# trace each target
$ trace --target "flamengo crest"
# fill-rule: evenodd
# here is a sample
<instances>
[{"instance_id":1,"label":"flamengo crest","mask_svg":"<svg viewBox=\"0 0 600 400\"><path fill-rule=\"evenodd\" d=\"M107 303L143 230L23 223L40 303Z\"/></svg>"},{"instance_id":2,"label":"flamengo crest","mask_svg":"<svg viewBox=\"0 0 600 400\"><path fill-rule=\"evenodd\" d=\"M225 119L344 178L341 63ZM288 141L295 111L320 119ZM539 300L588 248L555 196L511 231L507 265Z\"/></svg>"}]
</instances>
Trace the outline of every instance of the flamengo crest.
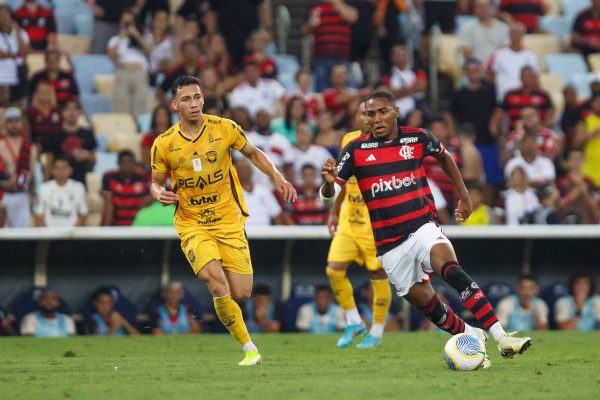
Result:
<instances>
[{"instance_id":1,"label":"flamengo crest","mask_svg":"<svg viewBox=\"0 0 600 400\"><path fill-rule=\"evenodd\" d=\"M413 147L406 145L405 145L401 147L399 151L399 155L405 160L414 159L414 154L413 156L414 149Z\"/></svg>"}]
</instances>

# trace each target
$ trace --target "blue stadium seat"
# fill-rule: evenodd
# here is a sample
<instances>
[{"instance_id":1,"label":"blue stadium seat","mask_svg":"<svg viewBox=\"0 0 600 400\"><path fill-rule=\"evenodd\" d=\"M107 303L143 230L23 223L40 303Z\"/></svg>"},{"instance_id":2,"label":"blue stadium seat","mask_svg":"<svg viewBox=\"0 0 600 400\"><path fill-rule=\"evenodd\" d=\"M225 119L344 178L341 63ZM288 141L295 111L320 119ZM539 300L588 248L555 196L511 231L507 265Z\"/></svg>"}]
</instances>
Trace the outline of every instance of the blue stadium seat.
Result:
<instances>
[{"instance_id":1,"label":"blue stadium seat","mask_svg":"<svg viewBox=\"0 0 600 400\"><path fill-rule=\"evenodd\" d=\"M103 286L96 289L107 289L111 291L114 301L114 309L120 313L123 317L133 325L137 326L136 318L137 316L137 308L128 298L124 296L118 287L114 286ZM93 298L96 291L94 291L83 306L81 312L84 323L88 321L90 317L94 312L93 302Z\"/></svg>"},{"instance_id":2,"label":"blue stadium seat","mask_svg":"<svg viewBox=\"0 0 600 400\"><path fill-rule=\"evenodd\" d=\"M300 66L297 59L294 55L282 54L275 54L274 58L277 65L278 74L277 78L279 82L283 85L286 90L291 91L296 90L295 77L296 73L300 70Z\"/></svg>"},{"instance_id":3,"label":"blue stadium seat","mask_svg":"<svg viewBox=\"0 0 600 400\"><path fill-rule=\"evenodd\" d=\"M561 0L561 7L563 14L568 20L571 27L573 23L578 14L585 9L591 6L591 0Z\"/></svg>"},{"instance_id":4,"label":"blue stadium seat","mask_svg":"<svg viewBox=\"0 0 600 400\"><path fill-rule=\"evenodd\" d=\"M117 157L119 156L115 153L112 153L96 151L96 161L93 172L99 174L103 175L106 171L116 169L118 166Z\"/></svg>"},{"instance_id":5,"label":"blue stadium seat","mask_svg":"<svg viewBox=\"0 0 600 400\"><path fill-rule=\"evenodd\" d=\"M488 284L484 287L482 289L485 294L493 307L497 305L501 299L514 293L514 290L512 286L505 282L499 281L497 282L493 282Z\"/></svg>"},{"instance_id":6,"label":"blue stadium seat","mask_svg":"<svg viewBox=\"0 0 600 400\"><path fill-rule=\"evenodd\" d=\"M152 113L141 113L143 114L139 114L136 116L136 120L138 127L138 131L142 133L148 132L150 129L152 117Z\"/></svg>"},{"instance_id":7,"label":"blue stadium seat","mask_svg":"<svg viewBox=\"0 0 600 400\"><path fill-rule=\"evenodd\" d=\"M72 56L71 61L75 74L76 79L81 93L94 93L95 87L94 78L96 74L114 74L114 64L107 55L101 55L95 54L93 55L76 55Z\"/></svg>"},{"instance_id":8,"label":"blue stadium seat","mask_svg":"<svg viewBox=\"0 0 600 400\"><path fill-rule=\"evenodd\" d=\"M282 328L282 332L297 332L296 323L296 318L299 308L303 305L313 300L314 298L314 286L306 284L298 284L292 289L292 293L289 299L281 306Z\"/></svg>"},{"instance_id":9,"label":"blue stadium seat","mask_svg":"<svg viewBox=\"0 0 600 400\"><path fill-rule=\"evenodd\" d=\"M15 313L15 325L18 331L21 321L25 315L36 310L37 308L37 299L45 287L32 287L16 302ZM60 305L58 311L64 314L71 315L71 312L70 308L61 297L60 300Z\"/></svg>"},{"instance_id":10,"label":"blue stadium seat","mask_svg":"<svg viewBox=\"0 0 600 400\"><path fill-rule=\"evenodd\" d=\"M544 56L544 61L547 72L559 75L565 82L569 81L571 76L576 73L584 74L588 73L588 68L585 59L581 54L569 53L563 53L559 54L552 54Z\"/></svg>"},{"instance_id":11,"label":"blue stadium seat","mask_svg":"<svg viewBox=\"0 0 600 400\"><path fill-rule=\"evenodd\" d=\"M590 81L590 77L588 73L572 73L569 77L565 82L566 84L570 84L576 89L577 93L579 99L588 98L591 96Z\"/></svg>"},{"instance_id":12,"label":"blue stadium seat","mask_svg":"<svg viewBox=\"0 0 600 400\"><path fill-rule=\"evenodd\" d=\"M112 108L112 100L110 96L91 93L82 93L80 99L83 112L87 119L90 119L92 115L99 113L107 113L111 112Z\"/></svg>"},{"instance_id":13,"label":"blue stadium seat","mask_svg":"<svg viewBox=\"0 0 600 400\"><path fill-rule=\"evenodd\" d=\"M569 291L566 282L556 282L546 287L541 291L539 296L545 301L549 309L549 325L551 329L557 329L557 327L554 312L554 306L557 300L562 297L568 294Z\"/></svg>"},{"instance_id":14,"label":"blue stadium seat","mask_svg":"<svg viewBox=\"0 0 600 400\"><path fill-rule=\"evenodd\" d=\"M570 22L567 17L560 15L549 15L547 16L543 16L540 20L540 26L542 30L552 33L557 36L561 43L562 44L571 32L572 26L568 23Z\"/></svg>"}]
</instances>

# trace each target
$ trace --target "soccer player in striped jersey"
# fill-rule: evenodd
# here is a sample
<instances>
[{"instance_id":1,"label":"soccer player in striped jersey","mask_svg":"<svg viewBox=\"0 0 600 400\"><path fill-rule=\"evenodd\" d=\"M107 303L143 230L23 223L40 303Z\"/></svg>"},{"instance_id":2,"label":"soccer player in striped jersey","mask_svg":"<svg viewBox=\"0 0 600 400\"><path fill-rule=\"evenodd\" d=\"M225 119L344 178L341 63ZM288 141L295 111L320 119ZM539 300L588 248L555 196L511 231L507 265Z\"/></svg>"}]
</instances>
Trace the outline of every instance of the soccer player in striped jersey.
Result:
<instances>
[{"instance_id":1,"label":"soccer player in striped jersey","mask_svg":"<svg viewBox=\"0 0 600 400\"><path fill-rule=\"evenodd\" d=\"M367 114L372 131L348 144L339 155L337 165L331 158L323 167L322 174L325 181L320 192L324 201L330 203L339 195L341 188L352 176L356 178L369 212L379 258L397 293L419 308L427 318L442 329L452 334L465 332L476 335L485 344L487 336L483 330L469 326L449 307L440 302L428 278L429 274L436 273L458 292L464 304L474 315L481 325L493 335L502 356L510 358L525 351L531 344L531 337L518 338L504 330L487 298L470 276L459 265L454 249L437 222L437 213L422 165L423 158L430 155L436 157L441 166L450 177L459 194L459 200L455 214L457 221L462 222L468 218L472 210L472 203L457 166L442 144L427 130L410 127L398 127L399 108L395 106L393 95L386 91L376 91L369 96L367 102ZM483 367L491 365L487 359Z\"/></svg>"},{"instance_id":2,"label":"soccer player in striped jersey","mask_svg":"<svg viewBox=\"0 0 600 400\"><path fill-rule=\"evenodd\" d=\"M377 257L373 234L370 224L369 214L356 180L353 176L347 183L344 195L338 197L331 210L327 224L331 235L333 239L329 251L326 272L337 300L345 312L346 326L344 333L337 343L337 347L346 347L350 345L355 337L366 332L366 328L359 314L354 298L352 284L345 274L353 261L359 264L363 264L367 270L374 291L373 302L373 319L369 332L357 346L359 348L372 348L380 346L387 317L391 302L391 291L388 278ZM360 129L346 134L342 140L342 148L353 140L365 135L369 131L368 120L366 113L366 104L363 100L359 105L356 120Z\"/></svg>"}]
</instances>

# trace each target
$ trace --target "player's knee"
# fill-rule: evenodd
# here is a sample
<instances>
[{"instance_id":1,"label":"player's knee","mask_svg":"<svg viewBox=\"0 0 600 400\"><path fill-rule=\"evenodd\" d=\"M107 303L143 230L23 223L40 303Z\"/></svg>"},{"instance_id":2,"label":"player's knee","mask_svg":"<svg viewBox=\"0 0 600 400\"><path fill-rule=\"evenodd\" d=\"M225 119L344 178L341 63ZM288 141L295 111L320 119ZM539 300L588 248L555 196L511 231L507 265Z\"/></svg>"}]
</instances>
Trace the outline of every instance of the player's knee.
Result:
<instances>
[{"instance_id":1,"label":"player's knee","mask_svg":"<svg viewBox=\"0 0 600 400\"><path fill-rule=\"evenodd\" d=\"M235 300L240 302L248 300L251 297L252 291L251 289L239 289L237 290L232 290L232 296Z\"/></svg>"},{"instance_id":2,"label":"player's knee","mask_svg":"<svg viewBox=\"0 0 600 400\"><path fill-rule=\"evenodd\" d=\"M388 277L386 273L383 269L380 269L376 270L372 270L368 271L369 279L374 280L379 280L388 279Z\"/></svg>"},{"instance_id":3,"label":"player's knee","mask_svg":"<svg viewBox=\"0 0 600 400\"><path fill-rule=\"evenodd\" d=\"M346 271L345 269L337 268L334 264L330 264L326 269L326 275L327 275L329 279L333 279L342 277L342 278L346 276Z\"/></svg>"}]
</instances>

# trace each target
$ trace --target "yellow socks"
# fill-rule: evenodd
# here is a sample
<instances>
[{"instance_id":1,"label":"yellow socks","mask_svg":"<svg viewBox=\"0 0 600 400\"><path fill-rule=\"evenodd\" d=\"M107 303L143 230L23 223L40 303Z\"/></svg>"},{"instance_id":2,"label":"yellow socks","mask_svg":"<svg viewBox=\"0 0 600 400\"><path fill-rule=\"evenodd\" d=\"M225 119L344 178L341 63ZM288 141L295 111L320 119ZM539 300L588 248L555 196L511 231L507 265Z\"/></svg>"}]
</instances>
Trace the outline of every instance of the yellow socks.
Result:
<instances>
[{"instance_id":1,"label":"yellow socks","mask_svg":"<svg viewBox=\"0 0 600 400\"><path fill-rule=\"evenodd\" d=\"M346 276L346 271L331 269L333 268L326 268L326 273L329 278L331 285L337 301L344 311L356 309L352 286L349 280Z\"/></svg>"},{"instance_id":2,"label":"yellow socks","mask_svg":"<svg viewBox=\"0 0 600 400\"><path fill-rule=\"evenodd\" d=\"M373 296L373 324L385 324L391 303L391 289L388 279L378 279L376 280L371 280L374 295Z\"/></svg>"},{"instance_id":3,"label":"yellow socks","mask_svg":"<svg viewBox=\"0 0 600 400\"><path fill-rule=\"evenodd\" d=\"M213 298L214 306L218 317L223 324L234 337L241 345L246 345L250 340L250 336L242 316L241 310L238 304L232 299L230 293L222 297L217 297Z\"/></svg>"}]
</instances>

